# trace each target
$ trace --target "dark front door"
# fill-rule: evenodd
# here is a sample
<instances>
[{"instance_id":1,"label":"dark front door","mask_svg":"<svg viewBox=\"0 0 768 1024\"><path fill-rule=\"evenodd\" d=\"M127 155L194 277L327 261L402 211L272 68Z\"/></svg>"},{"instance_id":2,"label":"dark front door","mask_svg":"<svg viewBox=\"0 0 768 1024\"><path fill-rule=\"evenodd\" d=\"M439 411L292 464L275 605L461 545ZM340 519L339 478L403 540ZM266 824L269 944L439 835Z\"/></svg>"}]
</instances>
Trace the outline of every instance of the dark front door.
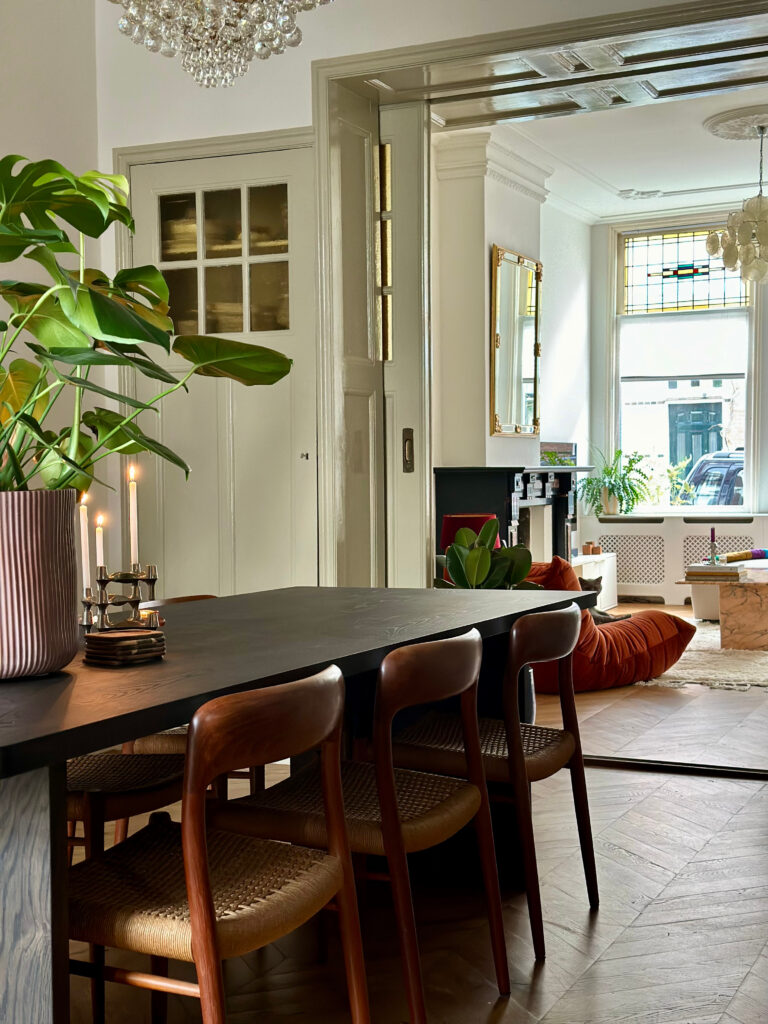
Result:
<instances>
[{"instance_id":1,"label":"dark front door","mask_svg":"<svg viewBox=\"0 0 768 1024\"><path fill-rule=\"evenodd\" d=\"M720 450L722 443L722 402L703 402L701 403L677 403L668 405L670 464L675 464L690 457L692 466L704 454Z\"/></svg>"}]
</instances>

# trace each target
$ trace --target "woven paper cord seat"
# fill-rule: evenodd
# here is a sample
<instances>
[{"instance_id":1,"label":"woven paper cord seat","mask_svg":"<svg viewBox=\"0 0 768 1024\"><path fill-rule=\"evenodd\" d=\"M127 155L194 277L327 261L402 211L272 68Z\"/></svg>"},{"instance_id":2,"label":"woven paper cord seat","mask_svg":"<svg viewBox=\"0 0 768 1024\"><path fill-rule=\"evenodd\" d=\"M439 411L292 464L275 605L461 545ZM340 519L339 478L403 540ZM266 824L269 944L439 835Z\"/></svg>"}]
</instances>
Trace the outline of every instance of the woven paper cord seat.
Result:
<instances>
[{"instance_id":1,"label":"woven paper cord seat","mask_svg":"<svg viewBox=\"0 0 768 1024\"><path fill-rule=\"evenodd\" d=\"M70 937L76 940L192 962L191 931L181 844L181 827L164 815L155 815L149 825L96 860L85 861L70 870ZM236 957L267 944L303 923L327 904L341 886L341 861L323 852L212 830L207 841L211 883L221 957Z\"/></svg>"},{"instance_id":2,"label":"woven paper cord seat","mask_svg":"<svg viewBox=\"0 0 768 1024\"><path fill-rule=\"evenodd\" d=\"M413 852L434 846L453 835L476 814L480 804L480 792L475 786L463 780L395 769L395 781L405 852ZM324 846L327 841L318 773L310 766L262 793L228 802L225 813L229 820L241 807L247 816L248 830L260 835L312 846ZM374 766L355 762L342 762L342 782L345 816L351 849L359 854L384 855L380 808Z\"/></svg>"},{"instance_id":3,"label":"woven paper cord seat","mask_svg":"<svg viewBox=\"0 0 768 1024\"><path fill-rule=\"evenodd\" d=\"M456 716L432 712L395 737L394 748L395 761L398 765L415 770L444 772L452 775L460 775L467 770L460 719ZM522 724L521 734L528 781L537 781L550 776L568 763L575 750L575 743L571 732ZM510 782L510 770L504 720L481 718L479 722L480 739L486 776L489 782Z\"/></svg>"},{"instance_id":4,"label":"woven paper cord seat","mask_svg":"<svg viewBox=\"0 0 768 1024\"><path fill-rule=\"evenodd\" d=\"M133 750L135 754L182 754L186 753L188 728L186 725L137 739L134 743Z\"/></svg>"},{"instance_id":5,"label":"woven paper cord seat","mask_svg":"<svg viewBox=\"0 0 768 1024\"><path fill-rule=\"evenodd\" d=\"M133 795L141 805L151 793L169 793L168 803L180 798L184 769L185 756L175 755L158 756L99 753L71 759L67 764L67 816L69 820L79 819L83 817L86 794L99 794L109 807L109 798L113 797L123 803Z\"/></svg>"}]
</instances>

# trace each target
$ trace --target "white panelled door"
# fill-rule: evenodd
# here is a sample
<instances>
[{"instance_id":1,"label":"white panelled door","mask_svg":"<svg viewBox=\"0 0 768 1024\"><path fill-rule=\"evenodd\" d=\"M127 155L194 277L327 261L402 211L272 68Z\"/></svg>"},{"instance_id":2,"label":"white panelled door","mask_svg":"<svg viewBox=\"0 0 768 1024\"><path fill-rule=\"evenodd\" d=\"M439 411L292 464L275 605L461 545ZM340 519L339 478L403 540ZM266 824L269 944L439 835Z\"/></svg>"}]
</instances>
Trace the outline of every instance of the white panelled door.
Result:
<instances>
[{"instance_id":1,"label":"white panelled door","mask_svg":"<svg viewBox=\"0 0 768 1024\"><path fill-rule=\"evenodd\" d=\"M140 560L159 564L162 593L168 596L196 593L228 594L317 582L316 336L315 327L315 216L312 149L302 148L249 155L137 165L131 171L132 206L136 223L133 265L153 263L162 269L170 288L171 316L179 334L215 334L277 349L294 360L290 375L271 387L244 387L238 383L195 376L189 381L189 393L177 392L164 403L160 415L142 414L142 427L179 453L191 467L189 480L175 467L152 456L140 456ZM169 366L182 371L190 365L173 356ZM141 396L149 394L150 381L138 381Z\"/></svg>"}]
</instances>

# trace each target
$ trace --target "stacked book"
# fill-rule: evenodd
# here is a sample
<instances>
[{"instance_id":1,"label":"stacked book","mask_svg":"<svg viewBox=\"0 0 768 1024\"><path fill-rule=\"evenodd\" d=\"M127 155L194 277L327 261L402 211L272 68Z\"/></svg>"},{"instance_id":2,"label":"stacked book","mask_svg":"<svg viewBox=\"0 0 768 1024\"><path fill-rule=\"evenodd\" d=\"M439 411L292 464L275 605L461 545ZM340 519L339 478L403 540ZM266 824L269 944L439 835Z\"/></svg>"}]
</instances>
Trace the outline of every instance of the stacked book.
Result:
<instances>
[{"instance_id":1,"label":"stacked book","mask_svg":"<svg viewBox=\"0 0 768 1024\"><path fill-rule=\"evenodd\" d=\"M732 562L728 563L722 562L701 562L692 564L686 567L685 576L685 583L714 583L739 581L747 578L747 571L743 562Z\"/></svg>"}]
</instances>

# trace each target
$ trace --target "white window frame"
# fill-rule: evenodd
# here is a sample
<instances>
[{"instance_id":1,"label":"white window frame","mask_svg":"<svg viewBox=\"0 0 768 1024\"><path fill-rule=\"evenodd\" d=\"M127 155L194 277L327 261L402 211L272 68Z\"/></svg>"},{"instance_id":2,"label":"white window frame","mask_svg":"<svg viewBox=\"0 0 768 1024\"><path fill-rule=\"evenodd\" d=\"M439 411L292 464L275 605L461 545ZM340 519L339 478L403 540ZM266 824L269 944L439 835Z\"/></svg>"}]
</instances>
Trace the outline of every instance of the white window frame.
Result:
<instances>
[{"instance_id":1,"label":"white window frame","mask_svg":"<svg viewBox=\"0 0 768 1024\"><path fill-rule=\"evenodd\" d=\"M590 434L592 447L607 453L615 451L620 442L621 389L619 358L619 318L624 315L624 237L630 234L722 227L730 209L698 215L692 212L681 215L658 216L597 226L593 232L592 273L592 336L590 374ZM746 387L745 436L745 471L747 485L742 506L709 506L661 507L657 511L634 514L669 516L740 516L768 513L768 358L762 351L768 343L768 320L766 288L758 285L751 288L751 303L744 307L722 307L748 311L749 330Z\"/></svg>"}]
</instances>

